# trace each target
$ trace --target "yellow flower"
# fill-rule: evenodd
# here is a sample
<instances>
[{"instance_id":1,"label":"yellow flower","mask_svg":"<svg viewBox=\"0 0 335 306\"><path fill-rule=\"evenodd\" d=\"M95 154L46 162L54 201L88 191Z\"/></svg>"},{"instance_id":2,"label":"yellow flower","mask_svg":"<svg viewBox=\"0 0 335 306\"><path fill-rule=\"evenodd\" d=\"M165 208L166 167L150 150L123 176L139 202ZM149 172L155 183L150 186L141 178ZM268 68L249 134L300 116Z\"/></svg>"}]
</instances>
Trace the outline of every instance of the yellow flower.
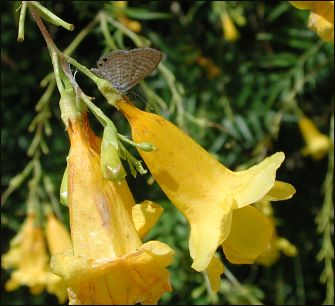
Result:
<instances>
[{"instance_id":1,"label":"yellow flower","mask_svg":"<svg viewBox=\"0 0 335 306\"><path fill-rule=\"evenodd\" d=\"M16 289L20 286L29 286L31 293L36 295L41 293L45 287L48 270L48 257L42 228L35 223L35 214L29 213L17 236L13 239L10 245L10 249L8 253L2 256L2 267L6 269L9 268L14 268L14 270L11 274L11 278L6 283L4 288L8 291L12 291Z\"/></svg>"},{"instance_id":2,"label":"yellow flower","mask_svg":"<svg viewBox=\"0 0 335 306\"><path fill-rule=\"evenodd\" d=\"M304 139L306 143L306 147L302 149L302 153L304 156L311 155L313 159L318 160L322 159L328 152L331 144L329 137L319 132L317 128L311 120L304 116L301 116L298 121L299 127Z\"/></svg>"},{"instance_id":3,"label":"yellow flower","mask_svg":"<svg viewBox=\"0 0 335 306\"><path fill-rule=\"evenodd\" d=\"M163 211L163 208L157 204L147 200L137 205L128 186L126 180L123 180L114 185L127 211L131 217L139 236L142 237L152 228L159 218ZM85 136L88 140L91 147L96 153L100 155L101 149L101 145L102 139L94 134L94 133L88 125L87 115L85 113L83 123L84 127L83 128L86 134Z\"/></svg>"},{"instance_id":4,"label":"yellow flower","mask_svg":"<svg viewBox=\"0 0 335 306\"><path fill-rule=\"evenodd\" d=\"M280 252L284 253L287 256L293 257L297 255L297 248L286 239L282 237L278 237L276 229L275 222L273 216L273 210L269 201L264 200L256 203L255 206L260 209L261 212L268 217L271 223L273 230L273 234L271 240L268 245L265 251L257 258L255 262L265 266L269 266L274 264L278 260L280 256Z\"/></svg>"},{"instance_id":5,"label":"yellow flower","mask_svg":"<svg viewBox=\"0 0 335 306\"><path fill-rule=\"evenodd\" d=\"M124 201L132 201L125 185L121 188L117 189L113 182L104 179L102 175L99 156L96 149L92 147L92 134L85 115L82 122L78 121L71 122L68 131L70 137L71 145L68 163L68 200L70 216L71 234L73 249L52 257L51 263L52 271L63 278L68 284L68 291L70 304L115 304L156 303L163 293L171 290L169 279L169 274L165 267L172 262L173 251L166 245L157 241L152 241L142 244L131 218L132 203L125 203Z\"/></svg>"},{"instance_id":6,"label":"yellow flower","mask_svg":"<svg viewBox=\"0 0 335 306\"><path fill-rule=\"evenodd\" d=\"M27 224L25 221L20 230L16 235L10 242L10 247L7 253L1 256L1 264L2 268L7 269L11 269L9 268L15 269L19 266L21 258L21 249L22 235L25 231L25 228Z\"/></svg>"},{"instance_id":7,"label":"yellow flower","mask_svg":"<svg viewBox=\"0 0 335 306\"><path fill-rule=\"evenodd\" d=\"M46 236L49 249L51 255L54 255L62 252L72 247L70 235L68 231L64 225L56 218L54 214L50 212L47 216L46 232Z\"/></svg>"},{"instance_id":8,"label":"yellow flower","mask_svg":"<svg viewBox=\"0 0 335 306\"><path fill-rule=\"evenodd\" d=\"M116 16L119 22L134 32L138 33L140 32L142 27L140 22L130 19L126 17L124 12L127 6L127 1L113 1L113 4L116 9Z\"/></svg>"},{"instance_id":9,"label":"yellow flower","mask_svg":"<svg viewBox=\"0 0 335 306\"><path fill-rule=\"evenodd\" d=\"M227 238L222 242L222 246L225 256L231 263L238 264L252 264L259 255L264 252L273 234L273 230L269 221L265 216L252 206L246 206L242 208L233 210L230 232Z\"/></svg>"},{"instance_id":10,"label":"yellow flower","mask_svg":"<svg viewBox=\"0 0 335 306\"><path fill-rule=\"evenodd\" d=\"M299 9L307 9L311 10L308 23L308 27L317 33L323 40L328 41L334 41L334 1L289 1L292 5Z\"/></svg>"},{"instance_id":11,"label":"yellow flower","mask_svg":"<svg viewBox=\"0 0 335 306\"><path fill-rule=\"evenodd\" d=\"M71 239L69 233L63 224L50 212L47 216L46 231L46 236L49 250L51 255L55 255L64 251L72 248ZM52 294L55 294L58 298L59 302L62 304L66 301L67 297L67 287L64 281L58 276L51 272L47 275L47 291Z\"/></svg>"},{"instance_id":12,"label":"yellow flower","mask_svg":"<svg viewBox=\"0 0 335 306\"><path fill-rule=\"evenodd\" d=\"M231 18L227 13L223 12L220 16L223 31L225 39L230 42L232 42L236 41L239 37L239 33L236 28Z\"/></svg>"},{"instance_id":13,"label":"yellow flower","mask_svg":"<svg viewBox=\"0 0 335 306\"><path fill-rule=\"evenodd\" d=\"M204 271L209 265L218 246L222 244L226 256L230 261L240 263L250 263L260 254L264 251L272 235L270 222L257 209L248 205L266 197L270 200L282 200L290 198L295 192L294 187L286 183L275 181L276 171L284 159L284 153L277 153L269 157L259 164L245 171L233 172L222 165L189 137L172 124L160 116L139 110L129 102L120 102L118 106L120 110L127 118L132 128L132 136L135 142L147 142L152 144L156 149L150 152L139 151L154 178L171 201L185 216L191 227L189 246L193 263L192 267L198 271Z\"/></svg>"}]
</instances>

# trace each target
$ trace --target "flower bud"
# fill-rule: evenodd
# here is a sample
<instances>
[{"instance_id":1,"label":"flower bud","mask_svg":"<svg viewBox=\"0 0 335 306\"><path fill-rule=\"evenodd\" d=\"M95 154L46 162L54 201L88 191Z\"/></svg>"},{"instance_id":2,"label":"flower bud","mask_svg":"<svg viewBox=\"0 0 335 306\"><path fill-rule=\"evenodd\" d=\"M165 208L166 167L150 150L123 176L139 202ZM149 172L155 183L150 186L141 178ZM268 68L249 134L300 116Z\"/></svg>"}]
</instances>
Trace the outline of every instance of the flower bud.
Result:
<instances>
[{"instance_id":1,"label":"flower bud","mask_svg":"<svg viewBox=\"0 0 335 306\"><path fill-rule=\"evenodd\" d=\"M103 136L101 144L101 166L103 177L109 180L117 181L121 181L125 178L126 174L119 156L119 149L118 145L117 132L115 128L110 125L106 125L104 129Z\"/></svg>"},{"instance_id":2,"label":"flower bud","mask_svg":"<svg viewBox=\"0 0 335 306\"><path fill-rule=\"evenodd\" d=\"M137 144L137 148L142 150L148 152L155 150L155 147L150 143L142 142L144 143L139 143Z\"/></svg>"}]
</instances>

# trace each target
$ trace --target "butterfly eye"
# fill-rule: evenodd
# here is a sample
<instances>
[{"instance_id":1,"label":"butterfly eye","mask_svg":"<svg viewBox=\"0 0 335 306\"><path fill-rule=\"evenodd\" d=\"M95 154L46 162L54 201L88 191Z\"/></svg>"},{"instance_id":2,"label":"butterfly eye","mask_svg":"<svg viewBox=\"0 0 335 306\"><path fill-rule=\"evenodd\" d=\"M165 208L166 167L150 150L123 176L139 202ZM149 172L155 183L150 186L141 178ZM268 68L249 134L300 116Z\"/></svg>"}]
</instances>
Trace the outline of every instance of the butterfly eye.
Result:
<instances>
[{"instance_id":1,"label":"butterfly eye","mask_svg":"<svg viewBox=\"0 0 335 306\"><path fill-rule=\"evenodd\" d=\"M107 58L105 58L101 59L105 62L107 62Z\"/></svg>"}]
</instances>

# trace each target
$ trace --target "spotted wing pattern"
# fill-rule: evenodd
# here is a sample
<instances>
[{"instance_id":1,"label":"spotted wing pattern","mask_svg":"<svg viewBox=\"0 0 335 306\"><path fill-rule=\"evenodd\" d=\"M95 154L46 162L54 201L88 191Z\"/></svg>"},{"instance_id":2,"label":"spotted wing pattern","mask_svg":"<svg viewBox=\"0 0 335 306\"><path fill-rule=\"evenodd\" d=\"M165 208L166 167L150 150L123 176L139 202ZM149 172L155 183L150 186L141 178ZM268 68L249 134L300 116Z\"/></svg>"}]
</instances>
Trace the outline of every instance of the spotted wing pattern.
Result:
<instances>
[{"instance_id":1,"label":"spotted wing pattern","mask_svg":"<svg viewBox=\"0 0 335 306\"><path fill-rule=\"evenodd\" d=\"M119 50L117 51L113 51L106 55L101 56L97 63L97 68L93 68L90 70L98 76L107 80L120 92L125 93L154 70L158 65L162 57L162 53L160 51L150 48L139 48L128 51Z\"/></svg>"}]
</instances>

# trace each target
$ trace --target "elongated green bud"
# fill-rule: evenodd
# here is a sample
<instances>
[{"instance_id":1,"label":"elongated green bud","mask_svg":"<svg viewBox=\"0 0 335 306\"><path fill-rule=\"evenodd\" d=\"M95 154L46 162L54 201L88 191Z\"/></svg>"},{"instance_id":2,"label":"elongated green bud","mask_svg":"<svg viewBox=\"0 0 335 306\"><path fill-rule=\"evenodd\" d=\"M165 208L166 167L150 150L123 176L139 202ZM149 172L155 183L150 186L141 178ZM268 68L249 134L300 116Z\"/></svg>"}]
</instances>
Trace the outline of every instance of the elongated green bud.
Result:
<instances>
[{"instance_id":1,"label":"elongated green bud","mask_svg":"<svg viewBox=\"0 0 335 306\"><path fill-rule=\"evenodd\" d=\"M60 191L60 201L62 205L68 206L68 171L67 166L64 172L61 184Z\"/></svg>"},{"instance_id":2,"label":"elongated green bud","mask_svg":"<svg viewBox=\"0 0 335 306\"><path fill-rule=\"evenodd\" d=\"M145 143L140 143L136 144L136 147L144 151L149 152L155 150L155 148L151 143L147 143L143 142Z\"/></svg>"},{"instance_id":3,"label":"elongated green bud","mask_svg":"<svg viewBox=\"0 0 335 306\"><path fill-rule=\"evenodd\" d=\"M103 136L101 144L101 166L103 175L105 179L116 181L120 181L124 179L126 175L126 173L122 165L119 155L119 149L117 131L113 126L107 124L104 129Z\"/></svg>"}]
</instances>

